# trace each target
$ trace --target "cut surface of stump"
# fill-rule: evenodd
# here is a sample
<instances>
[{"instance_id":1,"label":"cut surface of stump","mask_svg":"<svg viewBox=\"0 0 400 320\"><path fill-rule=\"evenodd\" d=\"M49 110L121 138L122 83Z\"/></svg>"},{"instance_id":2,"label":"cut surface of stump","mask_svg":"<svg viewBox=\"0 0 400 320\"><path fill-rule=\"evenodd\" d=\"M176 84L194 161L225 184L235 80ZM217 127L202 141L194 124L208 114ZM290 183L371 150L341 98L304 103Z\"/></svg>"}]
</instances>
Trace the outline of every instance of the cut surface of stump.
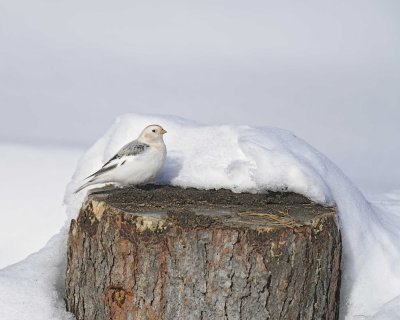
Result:
<instances>
[{"instance_id":1,"label":"cut surface of stump","mask_svg":"<svg viewBox=\"0 0 400 320\"><path fill-rule=\"evenodd\" d=\"M274 192L263 194L236 193L226 190L209 190L185 189L168 186L145 186L114 189L97 189L90 194L83 205L77 220L72 220L69 234L65 297L67 308L79 319L250 319L338 319L341 244L340 233L337 226L335 209L317 205L299 194Z\"/></svg>"}]
</instances>

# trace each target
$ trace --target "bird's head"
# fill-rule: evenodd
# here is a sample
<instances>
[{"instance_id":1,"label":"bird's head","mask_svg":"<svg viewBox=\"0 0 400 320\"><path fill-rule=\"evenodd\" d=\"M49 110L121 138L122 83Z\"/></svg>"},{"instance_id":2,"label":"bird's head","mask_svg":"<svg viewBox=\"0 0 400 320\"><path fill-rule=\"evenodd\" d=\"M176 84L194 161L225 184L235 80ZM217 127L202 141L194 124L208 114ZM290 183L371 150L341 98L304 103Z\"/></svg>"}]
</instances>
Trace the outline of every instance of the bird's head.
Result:
<instances>
[{"instance_id":1,"label":"bird's head","mask_svg":"<svg viewBox=\"0 0 400 320\"><path fill-rule=\"evenodd\" d=\"M156 143L160 141L161 141L163 136L163 135L168 132L159 125L150 125L146 127L145 127L140 135L138 139L146 143Z\"/></svg>"}]
</instances>

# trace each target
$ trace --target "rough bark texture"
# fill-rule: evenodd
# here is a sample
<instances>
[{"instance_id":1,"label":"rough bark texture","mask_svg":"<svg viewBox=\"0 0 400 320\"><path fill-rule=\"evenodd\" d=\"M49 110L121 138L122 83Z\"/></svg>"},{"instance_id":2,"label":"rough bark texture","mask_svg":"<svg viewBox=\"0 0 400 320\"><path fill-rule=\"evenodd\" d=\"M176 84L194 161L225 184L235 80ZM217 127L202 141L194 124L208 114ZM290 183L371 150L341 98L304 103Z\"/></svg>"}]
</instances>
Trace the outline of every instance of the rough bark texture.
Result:
<instances>
[{"instance_id":1,"label":"rough bark texture","mask_svg":"<svg viewBox=\"0 0 400 320\"><path fill-rule=\"evenodd\" d=\"M336 226L336 209L319 206L299 195L291 193L236 194L226 190L203 190L147 186L148 187L99 190L89 195L81 210L78 219L72 221L69 234L66 279L66 299L67 309L75 314L78 319L230 319L338 319L341 243L340 234Z\"/></svg>"}]
</instances>

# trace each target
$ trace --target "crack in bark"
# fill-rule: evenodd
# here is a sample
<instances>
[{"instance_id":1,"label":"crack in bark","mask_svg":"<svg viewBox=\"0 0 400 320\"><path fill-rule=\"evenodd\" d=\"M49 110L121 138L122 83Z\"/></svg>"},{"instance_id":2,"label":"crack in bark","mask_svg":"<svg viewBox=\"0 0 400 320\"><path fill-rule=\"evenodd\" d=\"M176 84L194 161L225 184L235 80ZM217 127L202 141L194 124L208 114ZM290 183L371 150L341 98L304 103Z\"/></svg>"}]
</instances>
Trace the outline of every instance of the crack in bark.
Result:
<instances>
[{"instance_id":1,"label":"crack in bark","mask_svg":"<svg viewBox=\"0 0 400 320\"><path fill-rule=\"evenodd\" d=\"M320 261L321 260L317 259L317 268L315 272L316 278L315 284L313 292L313 298L312 311L311 316L312 314L312 319L314 319L314 314L316 309L318 298L318 285L319 281L320 265Z\"/></svg>"},{"instance_id":2,"label":"crack in bark","mask_svg":"<svg viewBox=\"0 0 400 320\"><path fill-rule=\"evenodd\" d=\"M288 268L289 272L287 276L287 280L286 295L287 297L282 307L281 313L287 308L286 313L288 312L289 305L290 305L292 301L293 295L289 295L289 288L291 288L295 287L292 283L293 276L295 269L293 266L293 262L295 255L295 245L296 235L292 233L291 238L291 243L289 247L290 249L288 257L288 262L292 266Z\"/></svg>"}]
</instances>

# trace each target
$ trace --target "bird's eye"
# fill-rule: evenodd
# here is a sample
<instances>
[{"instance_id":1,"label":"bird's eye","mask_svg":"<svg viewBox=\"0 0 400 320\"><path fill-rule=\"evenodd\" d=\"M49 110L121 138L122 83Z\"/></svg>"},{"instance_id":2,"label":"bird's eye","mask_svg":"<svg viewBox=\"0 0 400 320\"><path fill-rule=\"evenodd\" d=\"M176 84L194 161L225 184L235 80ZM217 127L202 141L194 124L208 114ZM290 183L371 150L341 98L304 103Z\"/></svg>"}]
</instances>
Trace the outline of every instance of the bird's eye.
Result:
<instances>
[{"instance_id":1,"label":"bird's eye","mask_svg":"<svg viewBox=\"0 0 400 320\"><path fill-rule=\"evenodd\" d=\"M151 131L155 133L157 131L154 129Z\"/></svg>"}]
</instances>

